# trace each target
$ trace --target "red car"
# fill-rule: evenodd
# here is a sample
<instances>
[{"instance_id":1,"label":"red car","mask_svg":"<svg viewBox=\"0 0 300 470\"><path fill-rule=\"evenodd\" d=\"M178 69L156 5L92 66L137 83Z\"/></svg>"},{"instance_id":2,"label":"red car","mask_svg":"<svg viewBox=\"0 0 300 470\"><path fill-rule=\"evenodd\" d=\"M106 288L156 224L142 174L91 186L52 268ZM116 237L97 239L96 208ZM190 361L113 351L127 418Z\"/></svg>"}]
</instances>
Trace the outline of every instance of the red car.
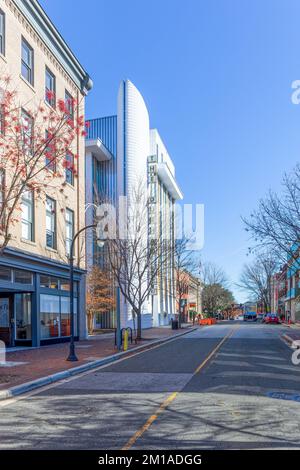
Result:
<instances>
[{"instance_id":1,"label":"red car","mask_svg":"<svg viewBox=\"0 0 300 470\"><path fill-rule=\"evenodd\" d=\"M264 319L265 324L266 323L270 323L279 324L280 322L278 316L275 314L267 314Z\"/></svg>"}]
</instances>

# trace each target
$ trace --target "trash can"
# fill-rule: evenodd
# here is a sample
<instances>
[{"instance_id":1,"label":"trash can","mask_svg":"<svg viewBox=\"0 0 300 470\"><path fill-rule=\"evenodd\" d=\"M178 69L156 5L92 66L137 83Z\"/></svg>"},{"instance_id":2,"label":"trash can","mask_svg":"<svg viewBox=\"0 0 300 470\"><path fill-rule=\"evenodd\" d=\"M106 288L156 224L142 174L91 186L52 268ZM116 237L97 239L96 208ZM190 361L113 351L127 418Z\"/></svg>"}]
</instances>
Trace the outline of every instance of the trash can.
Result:
<instances>
[{"instance_id":1,"label":"trash can","mask_svg":"<svg viewBox=\"0 0 300 470\"><path fill-rule=\"evenodd\" d=\"M172 330L177 330L178 328L178 320L173 320L172 318L172 324L171 322L172 328Z\"/></svg>"}]
</instances>

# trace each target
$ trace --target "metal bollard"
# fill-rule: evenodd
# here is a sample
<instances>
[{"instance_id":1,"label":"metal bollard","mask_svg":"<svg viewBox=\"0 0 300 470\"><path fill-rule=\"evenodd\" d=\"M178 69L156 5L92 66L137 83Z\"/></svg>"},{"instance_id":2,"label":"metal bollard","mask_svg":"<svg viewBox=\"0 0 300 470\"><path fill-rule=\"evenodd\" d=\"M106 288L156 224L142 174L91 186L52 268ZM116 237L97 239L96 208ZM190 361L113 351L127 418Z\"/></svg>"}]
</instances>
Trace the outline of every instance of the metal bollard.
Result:
<instances>
[{"instance_id":1,"label":"metal bollard","mask_svg":"<svg viewBox=\"0 0 300 470\"><path fill-rule=\"evenodd\" d=\"M128 348L128 329L126 329L124 333L124 344L123 349L125 352Z\"/></svg>"}]
</instances>

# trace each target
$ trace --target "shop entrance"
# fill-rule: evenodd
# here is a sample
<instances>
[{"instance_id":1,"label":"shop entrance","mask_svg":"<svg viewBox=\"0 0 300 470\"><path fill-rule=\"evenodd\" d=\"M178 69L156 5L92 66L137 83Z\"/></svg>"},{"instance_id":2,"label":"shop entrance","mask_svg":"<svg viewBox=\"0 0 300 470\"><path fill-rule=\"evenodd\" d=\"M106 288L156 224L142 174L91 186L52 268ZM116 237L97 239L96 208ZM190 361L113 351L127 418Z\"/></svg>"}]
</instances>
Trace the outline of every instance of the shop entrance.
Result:
<instances>
[{"instance_id":1,"label":"shop entrance","mask_svg":"<svg viewBox=\"0 0 300 470\"><path fill-rule=\"evenodd\" d=\"M5 345L8 347L14 347L14 294L0 293L0 340L4 341Z\"/></svg>"}]
</instances>

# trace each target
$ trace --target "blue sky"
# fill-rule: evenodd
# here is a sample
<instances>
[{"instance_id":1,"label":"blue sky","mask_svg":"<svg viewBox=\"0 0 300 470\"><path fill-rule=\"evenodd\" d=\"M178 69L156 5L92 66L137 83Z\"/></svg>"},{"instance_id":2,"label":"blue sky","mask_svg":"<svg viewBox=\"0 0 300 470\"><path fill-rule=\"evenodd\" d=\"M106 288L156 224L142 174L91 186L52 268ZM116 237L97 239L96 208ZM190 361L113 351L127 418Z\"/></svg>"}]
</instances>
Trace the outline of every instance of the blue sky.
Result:
<instances>
[{"instance_id":1,"label":"blue sky","mask_svg":"<svg viewBox=\"0 0 300 470\"><path fill-rule=\"evenodd\" d=\"M283 172L292 168L299 159L300 145L300 107L291 103L291 82L300 78L300 3L296 0L129 0L90 0L84 4L78 0L41 0L42 5L94 81L94 88L87 100L87 117L115 114L118 85L121 79L128 78L138 87L145 99L151 117L151 126L158 128L175 163L177 178L185 196L185 203L205 203L205 245L202 258L216 262L225 269L234 285L238 280L249 244L239 216L249 214L268 188L280 189L280 182ZM235 287L236 300L243 301L246 297Z\"/></svg>"}]
</instances>

